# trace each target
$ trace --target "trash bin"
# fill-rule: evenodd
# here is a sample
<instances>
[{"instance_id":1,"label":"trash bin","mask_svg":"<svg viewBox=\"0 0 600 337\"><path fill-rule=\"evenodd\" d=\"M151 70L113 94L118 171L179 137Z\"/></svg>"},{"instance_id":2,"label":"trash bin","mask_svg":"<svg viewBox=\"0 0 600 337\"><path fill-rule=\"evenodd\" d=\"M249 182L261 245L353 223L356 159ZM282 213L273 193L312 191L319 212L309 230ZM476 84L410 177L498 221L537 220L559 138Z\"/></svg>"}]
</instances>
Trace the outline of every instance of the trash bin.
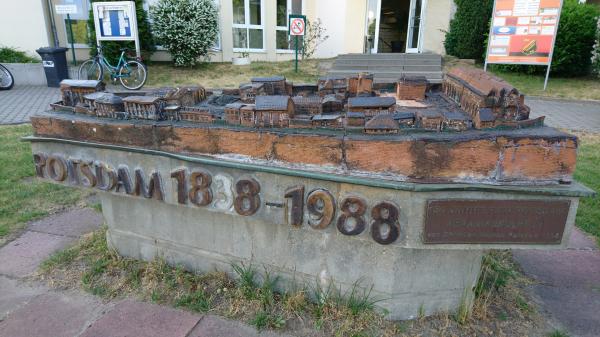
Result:
<instances>
[{"instance_id":1,"label":"trash bin","mask_svg":"<svg viewBox=\"0 0 600 337\"><path fill-rule=\"evenodd\" d=\"M36 50L37 53L41 56L48 87L59 87L60 82L64 79L68 78L68 70L66 56L66 51L69 49L62 47L43 47Z\"/></svg>"}]
</instances>

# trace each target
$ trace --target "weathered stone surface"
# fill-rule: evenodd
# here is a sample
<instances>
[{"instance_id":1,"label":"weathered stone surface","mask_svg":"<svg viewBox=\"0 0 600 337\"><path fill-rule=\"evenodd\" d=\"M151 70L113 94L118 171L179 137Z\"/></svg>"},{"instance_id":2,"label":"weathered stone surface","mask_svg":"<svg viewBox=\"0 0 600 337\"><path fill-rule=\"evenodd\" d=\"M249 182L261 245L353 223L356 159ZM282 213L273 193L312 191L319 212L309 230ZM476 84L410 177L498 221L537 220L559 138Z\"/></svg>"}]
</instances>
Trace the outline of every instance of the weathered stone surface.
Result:
<instances>
[{"instance_id":1,"label":"weathered stone surface","mask_svg":"<svg viewBox=\"0 0 600 337\"><path fill-rule=\"evenodd\" d=\"M128 337L133 336L156 337L186 337L201 318L201 316L184 311L151 304L126 300L117 304L111 311L107 313L91 325L81 336L84 337Z\"/></svg>"},{"instance_id":2,"label":"weathered stone surface","mask_svg":"<svg viewBox=\"0 0 600 337\"><path fill-rule=\"evenodd\" d=\"M31 223L28 227L29 230L50 234L74 237L78 237L82 235L93 231L97 229L103 224L104 220L103 215L90 208L82 208L56 214Z\"/></svg>"},{"instance_id":3,"label":"weathered stone surface","mask_svg":"<svg viewBox=\"0 0 600 337\"><path fill-rule=\"evenodd\" d=\"M337 166L341 164L342 160L342 139L335 137L328 137L313 135L283 135L275 141L274 148L274 159L286 162L304 164L328 165L329 166L333 165Z\"/></svg>"},{"instance_id":4,"label":"weathered stone surface","mask_svg":"<svg viewBox=\"0 0 600 337\"><path fill-rule=\"evenodd\" d=\"M233 321L212 315L206 315L194 329L189 333L188 337L289 337L289 335L281 334L269 331L265 331L259 332L254 328L237 321Z\"/></svg>"},{"instance_id":5,"label":"weathered stone surface","mask_svg":"<svg viewBox=\"0 0 600 337\"><path fill-rule=\"evenodd\" d=\"M3 276L0 276L0 321L4 320L7 315L12 312L27 304L31 299L45 291L45 288L36 287L32 287L22 284L21 281Z\"/></svg>"},{"instance_id":6,"label":"weathered stone surface","mask_svg":"<svg viewBox=\"0 0 600 337\"><path fill-rule=\"evenodd\" d=\"M380 141L358 140L349 139L345 141L346 162L349 169L371 172L388 172L398 174L405 176L410 176L415 168L415 159L411 152L412 142L388 141Z\"/></svg>"}]
</instances>

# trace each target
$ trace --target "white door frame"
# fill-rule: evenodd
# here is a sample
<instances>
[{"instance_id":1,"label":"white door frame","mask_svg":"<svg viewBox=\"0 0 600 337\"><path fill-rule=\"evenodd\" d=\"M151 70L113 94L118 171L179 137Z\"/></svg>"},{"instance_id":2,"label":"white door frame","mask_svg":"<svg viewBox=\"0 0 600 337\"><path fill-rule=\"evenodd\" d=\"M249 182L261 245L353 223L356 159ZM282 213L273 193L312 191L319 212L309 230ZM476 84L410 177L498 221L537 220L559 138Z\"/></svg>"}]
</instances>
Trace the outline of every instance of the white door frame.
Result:
<instances>
[{"instance_id":1,"label":"white door frame","mask_svg":"<svg viewBox=\"0 0 600 337\"><path fill-rule=\"evenodd\" d=\"M420 53L422 49L422 42L423 32L427 2L427 0L421 0L421 10L419 14L420 21L419 22L419 27L417 44L417 48L409 48L409 43L411 43L411 32L412 34L411 24L414 20L415 9L417 0L411 0L409 12L409 17L408 22L406 43L406 47L405 49L406 53Z\"/></svg>"},{"instance_id":2,"label":"white door frame","mask_svg":"<svg viewBox=\"0 0 600 337\"><path fill-rule=\"evenodd\" d=\"M374 47L372 51L370 52L374 53L378 53L379 37L379 33L381 14L381 4L382 0L378 0L376 14L375 13L376 20L375 35L374 39L375 39ZM368 12L367 15L368 17Z\"/></svg>"}]
</instances>

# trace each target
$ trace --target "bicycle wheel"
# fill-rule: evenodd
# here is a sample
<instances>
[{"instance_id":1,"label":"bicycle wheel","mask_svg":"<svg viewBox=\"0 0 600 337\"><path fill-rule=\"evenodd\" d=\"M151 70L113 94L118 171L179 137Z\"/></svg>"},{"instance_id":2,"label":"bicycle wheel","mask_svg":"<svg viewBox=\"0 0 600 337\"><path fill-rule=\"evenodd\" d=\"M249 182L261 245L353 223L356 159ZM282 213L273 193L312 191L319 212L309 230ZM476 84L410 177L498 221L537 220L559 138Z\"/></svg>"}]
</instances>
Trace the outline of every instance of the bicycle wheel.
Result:
<instances>
[{"instance_id":1,"label":"bicycle wheel","mask_svg":"<svg viewBox=\"0 0 600 337\"><path fill-rule=\"evenodd\" d=\"M2 65L0 65L0 90L8 90L12 88L14 84L14 78L8 69Z\"/></svg>"},{"instance_id":2,"label":"bicycle wheel","mask_svg":"<svg viewBox=\"0 0 600 337\"><path fill-rule=\"evenodd\" d=\"M146 67L143 63L133 60L129 60L119 71L119 79L122 85L126 88L132 90L136 90L141 88L145 84L147 77L147 72Z\"/></svg>"},{"instance_id":3,"label":"bicycle wheel","mask_svg":"<svg viewBox=\"0 0 600 337\"><path fill-rule=\"evenodd\" d=\"M98 63L96 59L90 59L81 64L78 71L78 78L81 80L101 80L103 77L103 70L102 66Z\"/></svg>"}]
</instances>

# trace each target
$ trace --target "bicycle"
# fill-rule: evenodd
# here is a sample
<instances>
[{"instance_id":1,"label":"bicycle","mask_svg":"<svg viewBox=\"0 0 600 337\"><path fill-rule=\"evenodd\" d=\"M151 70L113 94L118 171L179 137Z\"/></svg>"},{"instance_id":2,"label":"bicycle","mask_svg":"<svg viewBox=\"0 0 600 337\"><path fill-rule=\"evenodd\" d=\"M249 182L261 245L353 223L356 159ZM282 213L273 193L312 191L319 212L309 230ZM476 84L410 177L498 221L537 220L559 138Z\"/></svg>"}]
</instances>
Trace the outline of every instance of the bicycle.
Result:
<instances>
[{"instance_id":1,"label":"bicycle","mask_svg":"<svg viewBox=\"0 0 600 337\"><path fill-rule=\"evenodd\" d=\"M126 58L125 53L130 49L126 48L120 48L121 54L116 66L111 65L102 53L102 46L97 46L97 55L81 64L78 73L79 79L90 80L101 80L104 75L104 67L108 70L113 81L119 80L122 86L131 90L136 90L141 88L145 84L147 77L147 68L143 63L136 59L130 59Z\"/></svg>"},{"instance_id":2,"label":"bicycle","mask_svg":"<svg viewBox=\"0 0 600 337\"><path fill-rule=\"evenodd\" d=\"M8 90L12 88L14 84L14 77L6 67L0 64L0 90Z\"/></svg>"}]
</instances>

